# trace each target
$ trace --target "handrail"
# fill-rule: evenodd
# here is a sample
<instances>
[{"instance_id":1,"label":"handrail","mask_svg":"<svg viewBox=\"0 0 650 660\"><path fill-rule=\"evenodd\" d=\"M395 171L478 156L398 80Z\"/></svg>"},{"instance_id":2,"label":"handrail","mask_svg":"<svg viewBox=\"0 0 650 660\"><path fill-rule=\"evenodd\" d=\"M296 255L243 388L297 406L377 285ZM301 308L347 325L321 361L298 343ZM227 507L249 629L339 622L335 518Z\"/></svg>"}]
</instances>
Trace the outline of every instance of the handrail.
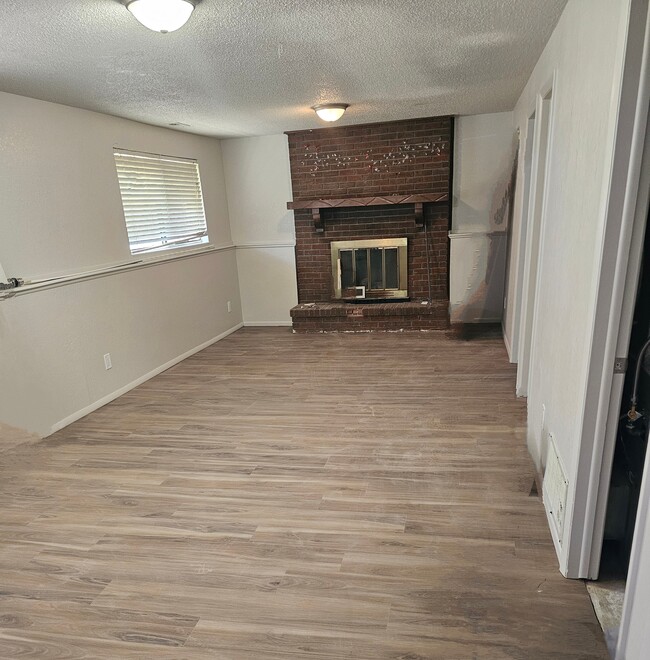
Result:
<instances>
[{"instance_id":1,"label":"handrail","mask_svg":"<svg viewBox=\"0 0 650 660\"><path fill-rule=\"evenodd\" d=\"M87 271L70 274L57 277L38 279L9 278L8 283L11 284L13 279L17 284L10 288L0 291L0 301L22 295L83 281L148 267L169 262L198 256L209 253L236 249L234 243L220 246L211 245L189 250L173 253L156 258L142 259L107 265Z\"/></svg>"}]
</instances>

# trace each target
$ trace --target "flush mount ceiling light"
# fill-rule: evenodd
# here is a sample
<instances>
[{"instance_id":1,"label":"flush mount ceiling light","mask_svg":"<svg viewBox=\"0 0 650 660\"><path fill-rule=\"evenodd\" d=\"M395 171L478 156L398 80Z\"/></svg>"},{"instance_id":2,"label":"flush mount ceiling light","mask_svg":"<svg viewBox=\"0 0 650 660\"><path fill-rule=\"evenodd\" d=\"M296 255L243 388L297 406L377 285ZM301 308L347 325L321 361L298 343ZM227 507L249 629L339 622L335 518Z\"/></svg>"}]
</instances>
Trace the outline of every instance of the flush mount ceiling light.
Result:
<instances>
[{"instance_id":1,"label":"flush mount ceiling light","mask_svg":"<svg viewBox=\"0 0 650 660\"><path fill-rule=\"evenodd\" d=\"M349 105L344 103L333 103L329 104L318 105L313 108L317 115L323 120L328 122L332 122L336 121L342 117Z\"/></svg>"},{"instance_id":2,"label":"flush mount ceiling light","mask_svg":"<svg viewBox=\"0 0 650 660\"><path fill-rule=\"evenodd\" d=\"M182 27L188 20L199 0L120 0L141 24L153 31L164 33L175 31Z\"/></svg>"}]
</instances>

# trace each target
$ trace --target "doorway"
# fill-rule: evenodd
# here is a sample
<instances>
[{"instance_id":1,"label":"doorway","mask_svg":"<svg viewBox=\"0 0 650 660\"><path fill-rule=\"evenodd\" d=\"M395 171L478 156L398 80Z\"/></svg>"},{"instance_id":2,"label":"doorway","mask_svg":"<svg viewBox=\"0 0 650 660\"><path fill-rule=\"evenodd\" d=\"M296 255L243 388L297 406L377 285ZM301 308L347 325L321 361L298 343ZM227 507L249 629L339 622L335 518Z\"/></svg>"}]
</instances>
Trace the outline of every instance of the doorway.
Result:
<instances>
[{"instance_id":1,"label":"doorway","mask_svg":"<svg viewBox=\"0 0 650 660\"><path fill-rule=\"evenodd\" d=\"M646 225L629 345L618 423L607 501L602 547L597 581L586 583L610 650L614 655L623 609L623 603L633 541L647 449L650 413L650 350L647 346L650 335L650 234Z\"/></svg>"},{"instance_id":2,"label":"doorway","mask_svg":"<svg viewBox=\"0 0 650 660\"><path fill-rule=\"evenodd\" d=\"M553 87L551 83L544 94L539 96L537 107L533 120L535 131L530 178L530 188L526 181L524 191L529 190L529 197L526 236L525 262L527 266L523 278L521 312L521 324L518 332L517 349L518 368L517 373L516 392L518 396L528 396L530 368L534 340L533 335L540 248L543 234L542 228L546 197L545 194L551 137Z\"/></svg>"},{"instance_id":3,"label":"doorway","mask_svg":"<svg viewBox=\"0 0 650 660\"><path fill-rule=\"evenodd\" d=\"M513 300L513 321L512 340L510 359L512 363L517 363L519 359L519 344L520 324L522 304L523 276L525 269L525 261L527 240L528 222L530 214L530 198L533 156L533 150L535 139L536 113L532 113L527 122L525 141L523 168L523 183L522 220L518 245L517 264L511 264L512 252L512 245L508 245L508 266L506 282L510 280L510 269L515 267L515 288ZM513 223L509 222L509 236L513 229Z\"/></svg>"}]
</instances>

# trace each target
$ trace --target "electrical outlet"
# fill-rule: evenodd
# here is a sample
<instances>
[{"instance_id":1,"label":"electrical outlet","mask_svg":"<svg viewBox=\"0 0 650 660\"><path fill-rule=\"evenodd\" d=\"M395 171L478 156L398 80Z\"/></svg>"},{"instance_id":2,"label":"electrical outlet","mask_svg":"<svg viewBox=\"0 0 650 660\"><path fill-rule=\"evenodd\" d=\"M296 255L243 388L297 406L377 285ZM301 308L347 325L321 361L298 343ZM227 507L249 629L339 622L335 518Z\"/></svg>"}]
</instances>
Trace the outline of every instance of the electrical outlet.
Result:
<instances>
[{"instance_id":1,"label":"electrical outlet","mask_svg":"<svg viewBox=\"0 0 650 660\"><path fill-rule=\"evenodd\" d=\"M103 355L104 359L105 369L108 370L112 368L112 364L110 352Z\"/></svg>"},{"instance_id":2,"label":"electrical outlet","mask_svg":"<svg viewBox=\"0 0 650 660\"><path fill-rule=\"evenodd\" d=\"M232 311L232 306L231 301L227 301L227 309L228 313L231 313Z\"/></svg>"}]
</instances>

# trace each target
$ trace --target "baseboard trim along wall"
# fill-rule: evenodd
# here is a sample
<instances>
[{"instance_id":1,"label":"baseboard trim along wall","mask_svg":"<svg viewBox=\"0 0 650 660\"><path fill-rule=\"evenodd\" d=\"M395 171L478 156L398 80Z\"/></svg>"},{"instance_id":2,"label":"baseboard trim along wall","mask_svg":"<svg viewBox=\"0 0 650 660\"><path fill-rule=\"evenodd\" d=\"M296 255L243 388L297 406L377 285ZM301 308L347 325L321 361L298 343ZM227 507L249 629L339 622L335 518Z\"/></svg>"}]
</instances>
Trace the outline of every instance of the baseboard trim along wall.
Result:
<instances>
[{"instance_id":1,"label":"baseboard trim along wall","mask_svg":"<svg viewBox=\"0 0 650 660\"><path fill-rule=\"evenodd\" d=\"M47 437L116 399L134 388L211 345L221 340L243 327L244 324L241 322L218 335L176 357L133 381L113 392L103 397L82 409L68 416L52 425L50 432Z\"/></svg>"},{"instance_id":2,"label":"baseboard trim along wall","mask_svg":"<svg viewBox=\"0 0 650 660\"><path fill-rule=\"evenodd\" d=\"M292 321L287 321L282 322L280 321L270 321L266 322L263 321L259 322L243 322L244 327L292 327Z\"/></svg>"},{"instance_id":3,"label":"baseboard trim along wall","mask_svg":"<svg viewBox=\"0 0 650 660\"><path fill-rule=\"evenodd\" d=\"M504 324L502 322L502 334L504 343L510 363L514 363L512 357L512 351L510 343Z\"/></svg>"}]
</instances>

